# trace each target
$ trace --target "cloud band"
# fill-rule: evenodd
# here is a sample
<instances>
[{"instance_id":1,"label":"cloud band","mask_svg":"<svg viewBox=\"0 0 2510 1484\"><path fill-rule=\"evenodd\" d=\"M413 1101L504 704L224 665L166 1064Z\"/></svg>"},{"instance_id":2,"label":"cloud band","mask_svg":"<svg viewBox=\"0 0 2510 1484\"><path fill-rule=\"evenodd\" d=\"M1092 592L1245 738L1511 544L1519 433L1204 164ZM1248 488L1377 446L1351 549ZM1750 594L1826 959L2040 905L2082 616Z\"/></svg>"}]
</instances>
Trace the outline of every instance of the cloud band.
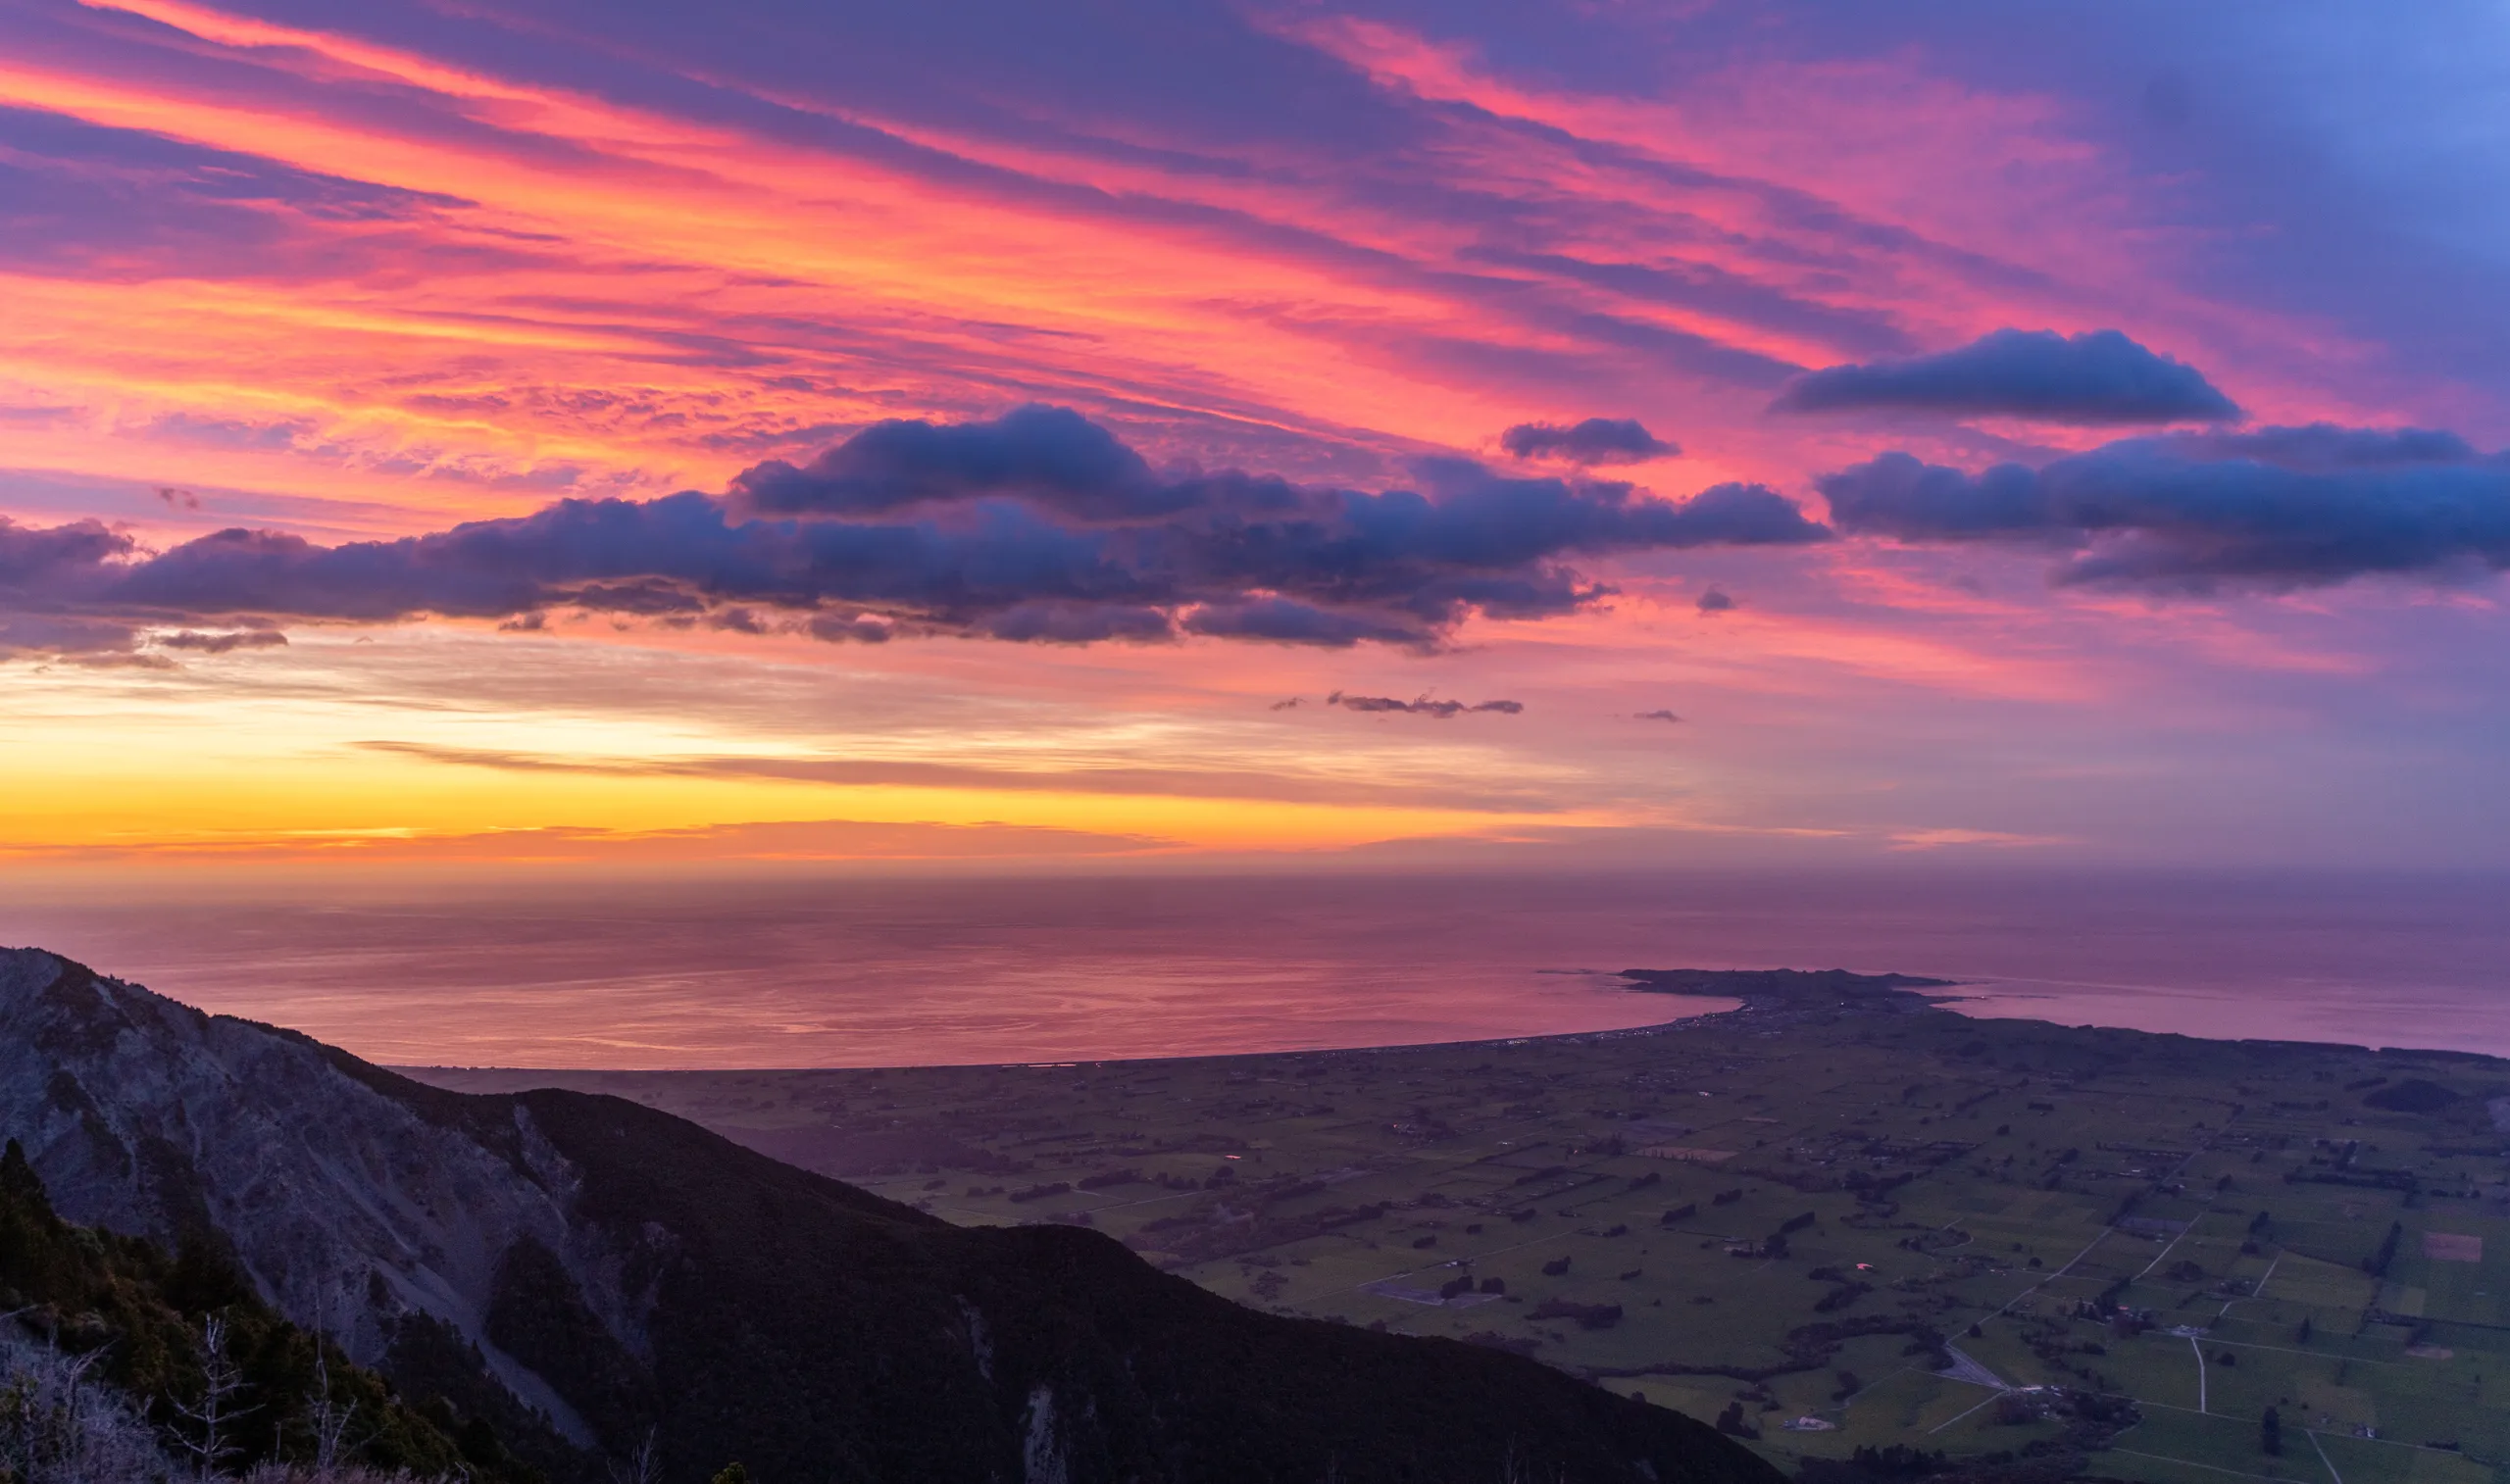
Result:
<instances>
[{"instance_id":1,"label":"cloud band","mask_svg":"<svg viewBox=\"0 0 2510 1484\"><path fill-rule=\"evenodd\" d=\"M768 626L755 610L779 612L787 625L839 641L929 633L1028 642L1147 641L1182 634L1321 646L1378 642L1435 649L1469 617L1544 618L1586 608L1610 591L1570 565L1581 558L1717 545L1791 545L1828 539L1830 531L1761 485L1721 484L1676 504L1610 480L1506 477L1467 459L1421 460L1417 487L1370 493L1235 470L1161 475L1107 430L1067 410L1031 406L979 423L890 421L871 426L804 467L771 461L741 474L726 497L684 492L649 501L568 499L522 518L472 522L417 537L321 546L285 532L232 528L150 556L95 521L37 530L0 520L0 601L12 613L124 625L295 619L376 622L425 616L508 618L565 606L747 628Z\"/></svg>"}]
</instances>

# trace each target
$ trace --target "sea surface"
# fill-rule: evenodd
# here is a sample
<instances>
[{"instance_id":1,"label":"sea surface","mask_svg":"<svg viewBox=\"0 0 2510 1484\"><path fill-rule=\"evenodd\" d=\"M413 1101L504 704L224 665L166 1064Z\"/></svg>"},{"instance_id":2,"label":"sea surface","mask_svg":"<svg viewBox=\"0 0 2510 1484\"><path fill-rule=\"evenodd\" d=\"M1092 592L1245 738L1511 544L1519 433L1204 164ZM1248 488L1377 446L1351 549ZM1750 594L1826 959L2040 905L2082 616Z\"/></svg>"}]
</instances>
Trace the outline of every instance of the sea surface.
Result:
<instances>
[{"instance_id":1,"label":"sea surface","mask_svg":"<svg viewBox=\"0 0 2510 1484\"><path fill-rule=\"evenodd\" d=\"M131 892L14 889L0 896L0 943L41 945L201 1007L295 1027L378 1062L409 1064L647 1067L803 1066L1068 1061L1425 1042L1628 1028L1720 1006L1629 990L1609 972L1627 966L1845 967L1959 978L1966 1013L2242 1037L2510 1052L2510 883L2498 876L1901 874L1882 875L1376 876L566 882L459 890L346 886Z\"/></svg>"}]
</instances>

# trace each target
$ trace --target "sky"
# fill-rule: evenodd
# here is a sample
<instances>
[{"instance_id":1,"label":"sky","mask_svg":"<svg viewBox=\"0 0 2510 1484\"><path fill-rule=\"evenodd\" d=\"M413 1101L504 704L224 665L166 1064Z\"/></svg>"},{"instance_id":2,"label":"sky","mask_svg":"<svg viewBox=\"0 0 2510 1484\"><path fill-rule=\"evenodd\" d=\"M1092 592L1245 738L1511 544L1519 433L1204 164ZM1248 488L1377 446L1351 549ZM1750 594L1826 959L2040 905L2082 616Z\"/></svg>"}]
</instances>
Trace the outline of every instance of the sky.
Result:
<instances>
[{"instance_id":1,"label":"sky","mask_svg":"<svg viewBox=\"0 0 2510 1484\"><path fill-rule=\"evenodd\" d=\"M2510 17L2493 5L1808 3L916 4L0 0L0 868L209 880L249 873L830 865L963 870L1883 864L2459 867L2510 866L2509 680L2510 445Z\"/></svg>"}]
</instances>

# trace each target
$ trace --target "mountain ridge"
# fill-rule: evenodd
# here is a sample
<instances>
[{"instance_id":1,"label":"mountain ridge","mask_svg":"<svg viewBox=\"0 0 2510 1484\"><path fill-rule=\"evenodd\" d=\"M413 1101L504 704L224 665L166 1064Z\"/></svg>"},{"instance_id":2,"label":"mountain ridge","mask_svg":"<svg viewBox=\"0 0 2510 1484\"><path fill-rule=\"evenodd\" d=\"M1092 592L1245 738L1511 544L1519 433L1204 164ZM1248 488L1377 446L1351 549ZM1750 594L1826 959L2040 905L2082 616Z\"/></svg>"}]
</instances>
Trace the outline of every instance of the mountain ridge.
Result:
<instances>
[{"instance_id":1,"label":"mountain ridge","mask_svg":"<svg viewBox=\"0 0 2510 1484\"><path fill-rule=\"evenodd\" d=\"M682 1120L614 1097L550 1090L478 1096L432 1089L293 1032L196 1011L39 950L0 950L0 1018L17 1030L0 1054L0 1113L67 1218L154 1237L213 1236L279 1311L335 1335L352 1359L485 1415L557 1478L586 1477L652 1432L669 1479L697 1478L739 1457L765 1479L1053 1481L1493 1480L1533 1470L1563 1479L1754 1484L1776 1476L1763 1462L1700 1424L1495 1351L1253 1312L1149 1267L1105 1236L1072 1227L964 1228L751 1152Z\"/></svg>"}]
</instances>

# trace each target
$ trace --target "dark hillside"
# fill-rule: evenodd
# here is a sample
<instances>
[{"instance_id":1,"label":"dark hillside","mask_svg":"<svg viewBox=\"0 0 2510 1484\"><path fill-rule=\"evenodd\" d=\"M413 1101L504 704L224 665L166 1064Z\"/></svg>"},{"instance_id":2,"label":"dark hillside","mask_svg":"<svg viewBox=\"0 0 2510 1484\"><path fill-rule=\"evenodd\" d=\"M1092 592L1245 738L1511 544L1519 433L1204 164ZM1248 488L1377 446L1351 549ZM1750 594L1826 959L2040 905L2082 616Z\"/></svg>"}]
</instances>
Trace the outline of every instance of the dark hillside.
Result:
<instances>
[{"instance_id":1,"label":"dark hillside","mask_svg":"<svg viewBox=\"0 0 2510 1484\"><path fill-rule=\"evenodd\" d=\"M1013 1478L1211 1481L1500 1481L1513 1461L1541 1479L1748 1481L1775 1475L1745 1450L1682 1415L1624 1399L1503 1352L1260 1314L1152 1269L1107 1236L1075 1227L960 1229L740 1149L695 1126L621 1100L556 1091L520 1095L534 1123L584 1174L579 1215L623 1233L661 1229L651 1375L618 1372L608 1394L567 1391L586 1416L623 1414L649 1396L676 1475L735 1457L774 1480ZM522 1359L573 1380L610 1371L554 1364L561 1325L509 1345Z\"/></svg>"}]
</instances>

